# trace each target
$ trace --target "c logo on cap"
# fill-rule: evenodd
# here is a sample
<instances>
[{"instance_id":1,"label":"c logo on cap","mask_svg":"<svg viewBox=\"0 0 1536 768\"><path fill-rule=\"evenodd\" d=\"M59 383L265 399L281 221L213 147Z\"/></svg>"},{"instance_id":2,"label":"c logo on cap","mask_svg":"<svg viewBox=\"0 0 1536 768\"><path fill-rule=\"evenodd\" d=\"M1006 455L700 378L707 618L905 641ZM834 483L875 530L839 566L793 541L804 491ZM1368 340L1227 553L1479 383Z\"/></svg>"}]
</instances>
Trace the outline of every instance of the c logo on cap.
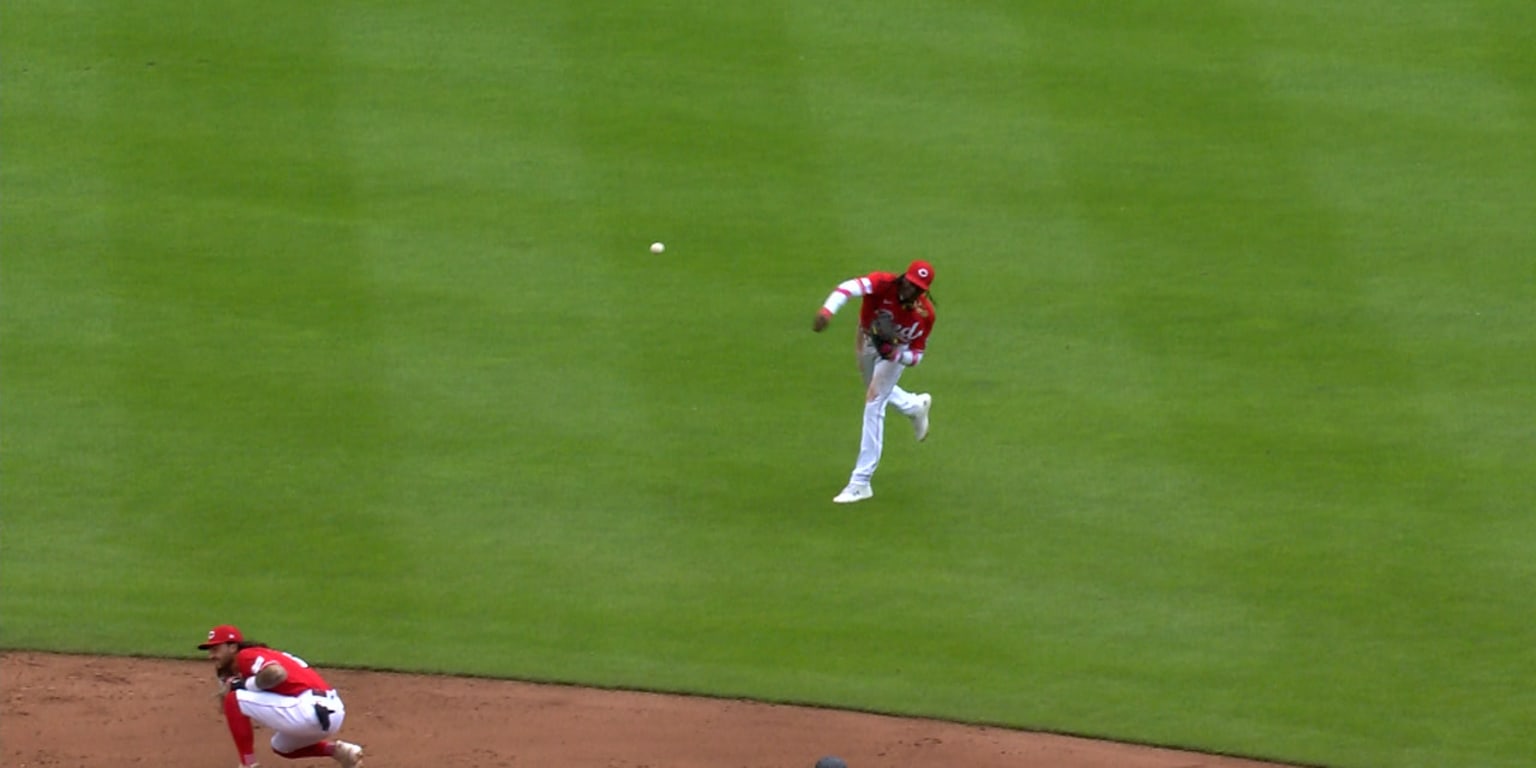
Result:
<instances>
[{"instance_id":1,"label":"c logo on cap","mask_svg":"<svg viewBox=\"0 0 1536 768\"><path fill-rule=\"evenodd\" d=\"M929 270L925 268L920 268L918 271L918 275L921 277L929 277Z\"/></svg>"}]
</instances>

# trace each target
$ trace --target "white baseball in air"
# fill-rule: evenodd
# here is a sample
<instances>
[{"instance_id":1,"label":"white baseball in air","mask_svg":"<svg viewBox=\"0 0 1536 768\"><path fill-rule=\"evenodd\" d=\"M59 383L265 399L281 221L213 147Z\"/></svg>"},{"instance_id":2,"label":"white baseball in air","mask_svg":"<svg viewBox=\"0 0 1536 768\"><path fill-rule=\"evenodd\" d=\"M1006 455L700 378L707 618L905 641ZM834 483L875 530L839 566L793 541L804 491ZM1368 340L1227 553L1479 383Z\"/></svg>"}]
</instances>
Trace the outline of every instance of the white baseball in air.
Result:
<instances>
[{"instance_id":1,"label":"white baseball in air","mask_svg":"<svg viewBox=\"0 0 1536 768\"><path fill-rule=\"evenodd\" d=\"M662 254L665 250L665 245L661 242L655 242L650 245L651 254Z\"/></svg>"}]
</instances>

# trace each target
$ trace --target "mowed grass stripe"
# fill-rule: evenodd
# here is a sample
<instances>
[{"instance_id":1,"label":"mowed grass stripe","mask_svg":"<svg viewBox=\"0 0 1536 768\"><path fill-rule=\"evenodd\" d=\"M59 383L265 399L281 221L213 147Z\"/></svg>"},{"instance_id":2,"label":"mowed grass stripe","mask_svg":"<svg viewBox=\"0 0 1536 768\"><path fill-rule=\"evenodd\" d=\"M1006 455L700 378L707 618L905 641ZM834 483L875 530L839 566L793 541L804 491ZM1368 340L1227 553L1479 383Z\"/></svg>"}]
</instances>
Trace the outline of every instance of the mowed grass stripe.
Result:
<instances>
[{"instance_id":1,"label":"mowed grass stripe","mask_svg":"<svg viewBox=\"0 0 1536 768\"><path fill-rule=\"evenodd\" d=\"M69 632L78 615L56 610L60 604L92 603L90 589L100 578L94 569L78 567L83 554L89 562L117 565L127 556L114 551L111 521L118 520L114 496L124 479L122 463L110 447L124 430L129 415L90 384L110 371L116 356L114 330L119 300L105 276L109 261L96 245L109 235L107 215L94 205L106 189L98 124L111 110L99 58L74 48L80 29L56 22L31 25L35 46L2 62L5 84L0 139L9 160L0 165L0 243L3 247L0 314L3 360L0 371L6 450L0 473L4 501L7 616L31 616L31 620L5 622L9 642L43 644ZM65 13L37 14L49 21Z\"/></svg>"},{"instance_id":2,"label":"mowed grass stripe","mask_svg":"<svg viewBox=\"0 0 1536 768\"><path fill-rule=\"evenodd\" d=\"M314 650L316 660L703 691L933 714L1352 765L1521 764L1522 646L1530 536L1525 388L1531 303L1520 258L1532 235L1516 214L1530 198L1530 71L1508 3L1481 3L1463 13L1379 5L1323 10L1260 2L1089 13L1075 6L792 4L730 8L600 3L541 8L478 2L447 16L421 4L171 14L167 3L115 11L72 71L39 78L23 137L42 148L53 110L70 117L58 138L115 136L99 162L77 148L4 172L44 190L39 212L112 191L109 233L8 226L4 236L44 299L6 303L5 326L53 335L7 351L14 444L36 448L5 494L39 503L8 521L7 644L66 635L60 603L107 619L89 647L185 653L166 627L230 618ZM940 396L938 432L921 447L894 417L879 498L853 515L828 509L853 453L858 395L845 316L828 336L808 333L809 313L836 279L922 255L940 260L941 325L928 363L905 382ZM311 615L262 606L196 576L226 564L206 540L255 532L254 509L304 536L294 565L235 574L260 593L313 596ZM100 236L114 244L109 258L70 252L59 263L110 275L110 287L43 267L43 246L81 251ZM105 572L51 573L68 547L89 547ZM113 111L75 80L97 61ZM50 303L89 320L50 330ZM156 260L223 243L218 259ZM37 9L54 27L65 51L77 27ZM1431 721L1451 701L1473 711Z\"/></svg>"},{"instance_id":3,"label":"mowed grass stripe","mask_svg":"<svg viewBox=\"0 0 1536 768\"><path fill-rule=\"evenodd\" d=\"M1402 502L1428 523L1451 511L1424 505L1413 489L1427 476L1475 504L1480 494L1442 469L1447 457L1420 444L1430 424L1413 394L1421 385L1419 355L1399 347L1390 320L1373 314L1364 296L1383 266L1401 273L1401 263L1365 263L1343 243L1354 230L1352 217L1310 188L1310 144L1293 147L1275 163L1270 154L1287 145L1285 127L1317 119L1315 112L1291 112L1244 96L1266 97L1262 82L1199 84L1181 95L1208 89L1220 93L1219 110L1163 99L1155 86L1167 72L1198 73L1201 63L1221 62L1224 74L1250 54L1222 49L1204 38L1180 47L1132 46L1116 49L1148 60L1116 69L1147 74L1137 93L1153 92L1152 100L1103 101L1098 81L1063 76L1075 88L1052 95L1072 127L1109 104L1126 103L1127 113L1103 122L1105 141L1086 140L1071 167L1091 170L1111 131L1121 147L1145 147L1145 151L1089 177L1085 207L1122 234L1102 239L1125 247L1121 331L1155 347L1122 351L1125 362L1149 358L1165 368L1162 376L1131 380L1155 388L1137 403L1166 405L1124 408L1126 418L1149 420L1151 450L1170 451L1178 464L1194 461L1233 485L1258 480L1275 490L1272 507L1216 506L1230 514L1285 514L1292 528L1312 519L1318 533L1368 547L1402 539ZM1377 585L1396 585L1385 594L1436 594L1434 578L1414 576L1410 562L1429 553L1437 523L1410 550L1387 557L1403 562ZM1361 574L1346 559L1322 558L1334 580L1301 580L1292 599L1301 607L1333 593L1351 594ZM1118 27L1113 34L1163 39L1188 25ZM1277 650L1303 664L1313 657L1305 650L1317 637L1298 634ZM1268 560L1255 585L1284 582L1283 569L1304 563ZM1408 622L1422 621L1455 602L1428 598ZM1108 378L1098 391L1108 403L1125 393L1126 380ZM1222 504L1208 487L1182 503ZM1060 58L1086 72L1084 47L1068 41L1077 58ZM1350 596L1339 604L1356 621L1363 606ZM1478 629L1446 644L1480 646ZM1266 220L1284 216L1277 223L1305 222L1311 229L1263 226ZM1392 673L1378 664L1364 665L1373 680ZM1405 617L1383 616L1383 628L1402 626ZM1295 705L1314 713L1319 705L1306 696ZM1226 178L1236 171L1258 177L1241 183ZM1188 189L1221 190L1220 196L1183 192ZM1378 479L1383 455L1394 457ZM1457 566L1478 571L1477 561L1464 561ZM1242 536L1247 523L1224 529ZM1249 491L1229 488L1233 502ZM1421 732L1405 741L1434 741ZM1224 232L1231 241L1205 244ZM1316 517L1295 516L1310 506ZM1424 641L1427 655L1439 641ZM1350 692L1373 690L1364 683Z\"/></svg>"}]
</instances>

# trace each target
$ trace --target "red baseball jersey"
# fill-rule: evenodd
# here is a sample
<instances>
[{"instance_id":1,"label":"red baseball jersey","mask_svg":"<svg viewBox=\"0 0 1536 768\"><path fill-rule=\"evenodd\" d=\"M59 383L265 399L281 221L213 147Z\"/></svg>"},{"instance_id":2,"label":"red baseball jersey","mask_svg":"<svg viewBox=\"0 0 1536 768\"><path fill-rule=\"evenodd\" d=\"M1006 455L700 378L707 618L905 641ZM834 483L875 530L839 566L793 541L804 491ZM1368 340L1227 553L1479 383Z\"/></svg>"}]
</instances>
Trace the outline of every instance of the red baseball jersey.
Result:
<instances>
[{"instance_id":1,"label":"red baseball jersey","mask_svg":"<svg viewBox=\"0 0 1536 768\"><path fill-rule=\"evenodd\" d=\"M234 662L234 671L244 677L253 677L263 667L271 663L277 663L287 671L287 679L281 684L270 690L270 692L291 696L297 696L307 690L322 692L331 690L319 673L301 659L290 654L276 649L264 647L250 647L238 650Z\"/></svg>"},{"instance_id":2,"label":"red baseball jersey","mask_svg":"<svg viewBox=\"0 0 1536 768\"><path fill-rule=\"evenodd\" d=\"M898 297L898 275L884 272L875 272L857 279L862 289L863 298L860 313L860 329L867 332L877 315L883 313L889 313L897 324L900 338L911 350L919 355L924 351L935 320L934 306L925 292L910 310L902 305Z\"/></svg>"}]
</instances>

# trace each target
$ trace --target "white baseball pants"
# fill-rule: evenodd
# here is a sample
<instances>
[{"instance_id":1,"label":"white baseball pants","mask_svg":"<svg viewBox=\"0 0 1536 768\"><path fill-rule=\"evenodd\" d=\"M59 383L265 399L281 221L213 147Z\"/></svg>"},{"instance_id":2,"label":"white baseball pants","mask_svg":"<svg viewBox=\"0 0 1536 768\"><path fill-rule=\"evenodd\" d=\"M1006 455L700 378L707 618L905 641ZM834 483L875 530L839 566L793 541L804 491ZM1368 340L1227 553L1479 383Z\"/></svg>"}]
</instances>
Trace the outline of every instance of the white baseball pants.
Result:
<instances>
[{"instance_id":1,"label":"white baseball pants","mask_svg":"<svg viewBox=\"0 0 1536 768\"><path fill-rule=\"evenodd\" d=\"M255 722L272 730L271 746L275 752L288 753L319 742L335 734L340 728L345 717L345 707L340 697L334 690L322 695L307 691L297 696L290 696L264 691L252 691L241 689L236 691L240 711ZM317 715L316 704L330 710L328 729L322 728Z\"/></svg>"},{"instance_id":2,"label":"white baseball pants","mask_svg":"<svg viewBox=\"0 0 1536 768\"><path fill-rule=\"evenodd\" d=\"M866 341L859 347L858 360L863 380L866 386L862 433L858 458L850 479L851 483L869 483L879 464L883 448L883 436L886 406L890 405L906 416L913 417L920 411L921 403L917 396L896 385L906 365L879 358L874 346Z\"/></svg>"}]
</instances>

